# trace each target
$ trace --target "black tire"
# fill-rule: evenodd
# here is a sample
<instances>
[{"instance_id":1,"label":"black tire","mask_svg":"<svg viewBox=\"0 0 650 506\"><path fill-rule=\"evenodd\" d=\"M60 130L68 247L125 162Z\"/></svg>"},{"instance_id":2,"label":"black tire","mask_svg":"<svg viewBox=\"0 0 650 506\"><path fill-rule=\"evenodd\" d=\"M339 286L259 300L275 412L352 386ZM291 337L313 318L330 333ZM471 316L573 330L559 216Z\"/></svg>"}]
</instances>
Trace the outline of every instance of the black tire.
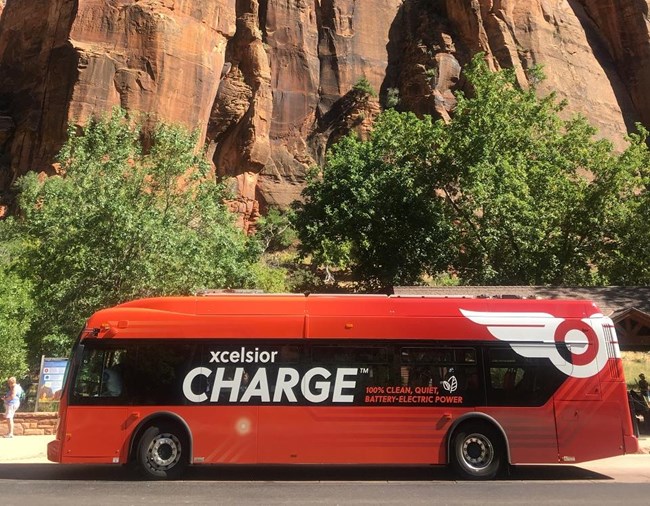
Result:
<instances>
[{"instance_id":1,"label":"black tire","mask_svg":"<svg viewBox=\"0 0 650 506\"><path fill-rule=\"evenodd\" d=\"M479 422L468 422L460 426L454 433L451 444L451 462L452 466L461 479L470 480L488 480L493 479L501 472L505 462L505 447L501 436L496 429L488 424Z\"/></svg>"},{"instance_id":2,"label":"black tire","mask_svg":"<svg viewBox=\"0 0 650 506\"><path fill-rule=\"evenodd\" d=\"M176 479L182 475L188 463L189 449L188 439L184 431L180 430L173 425L160 424L146 429L139 440L137 451L137 461L139 468L146 478L155 480Z\"/></svg>"}]
</instances>

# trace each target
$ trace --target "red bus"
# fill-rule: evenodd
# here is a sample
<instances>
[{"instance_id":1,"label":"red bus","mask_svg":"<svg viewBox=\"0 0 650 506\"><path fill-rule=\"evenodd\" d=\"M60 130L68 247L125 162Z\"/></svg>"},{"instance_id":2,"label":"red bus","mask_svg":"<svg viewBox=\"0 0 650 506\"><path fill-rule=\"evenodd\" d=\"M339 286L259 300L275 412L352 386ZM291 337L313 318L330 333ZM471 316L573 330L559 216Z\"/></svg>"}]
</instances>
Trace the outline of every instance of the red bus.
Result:
<instances>
[{"instance_id":1,"label":"red bus","mask_svg":"<svg viewBox=\"0 0 650 506\"><path fill-rule=\"evenodd\" d=\"M99 311L89 319L74 348L61 398L57 436L48 446L48 458L53 462L135 464L150 478L177 478L189 464L449 464L465 479L492 479L508 465L535 463L574 463L638 451L629 409L620 353L613 324L589 301L577 301L336 295L220 295L141 299Z\"/></svg>"}]
</instances>

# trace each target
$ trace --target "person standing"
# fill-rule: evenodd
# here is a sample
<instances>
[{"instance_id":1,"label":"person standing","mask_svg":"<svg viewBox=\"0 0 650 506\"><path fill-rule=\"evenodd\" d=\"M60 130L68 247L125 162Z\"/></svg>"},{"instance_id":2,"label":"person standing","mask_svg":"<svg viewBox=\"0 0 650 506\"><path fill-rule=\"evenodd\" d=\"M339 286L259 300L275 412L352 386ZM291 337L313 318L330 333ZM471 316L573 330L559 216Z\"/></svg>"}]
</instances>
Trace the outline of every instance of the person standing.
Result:
<instances>
[{"instance_id":1,"label":"person standing","mask_svg":"<svg viewBox=\"0 0 650 506\"><path fill-rule=\"evenodd\" d=\"M7 438L12 438L14 435L14 416L16 411L20 405L20 393L22 389L16 381L16 377L9 377L7 381L8 391L6 395L2 397L5 407L5 417L7 420L9 431L4 437Z\"/></svg>"}]
</instances>

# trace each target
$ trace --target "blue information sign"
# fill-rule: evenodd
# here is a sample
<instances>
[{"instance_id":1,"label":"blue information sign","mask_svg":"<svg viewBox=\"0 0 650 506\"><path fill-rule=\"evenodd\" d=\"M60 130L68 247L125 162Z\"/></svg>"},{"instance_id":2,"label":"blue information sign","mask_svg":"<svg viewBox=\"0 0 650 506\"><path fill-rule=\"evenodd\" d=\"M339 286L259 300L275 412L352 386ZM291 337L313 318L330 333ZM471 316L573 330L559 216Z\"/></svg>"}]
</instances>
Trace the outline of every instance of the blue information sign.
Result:
<instances>
[{"instance_id":1,"label":"blue information sign","mask_svg":"<svg viewBox=\"0 0 650 506\"><path fill-rule=\"evenodd\" d=\"M49 402L59 400L63 386L63 383L68 362L67 358L50 358L42 357L39 379L38 393L36 407L37 412L41 402Z\"/></svg>"}]
</instances>

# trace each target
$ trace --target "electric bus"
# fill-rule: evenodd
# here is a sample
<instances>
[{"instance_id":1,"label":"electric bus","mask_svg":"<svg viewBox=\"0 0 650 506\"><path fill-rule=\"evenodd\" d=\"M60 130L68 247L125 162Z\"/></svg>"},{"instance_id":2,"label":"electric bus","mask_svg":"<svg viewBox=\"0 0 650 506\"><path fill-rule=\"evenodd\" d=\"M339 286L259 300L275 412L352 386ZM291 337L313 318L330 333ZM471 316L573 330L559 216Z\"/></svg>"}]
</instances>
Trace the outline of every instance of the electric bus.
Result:
<instances>
[{"instance_id":1,"label":"electric bus","mask_svg":"<svg viewBox=\"0 0 650 506\"><path fill-rule=\"evenodd\" d=\"M86 323L73 349L61 398L56 438L47 447L51 462L132 464L152 479L177 479L189 465L252 464L450 465L462 479L492 479L510 464L573 463L637 452L638 444L633 429L619 348L613 323L591 301L367 295L297 295L225 294L204 296L151 298L127 302L95 313Z\"/></svg>"}]
</instances>

